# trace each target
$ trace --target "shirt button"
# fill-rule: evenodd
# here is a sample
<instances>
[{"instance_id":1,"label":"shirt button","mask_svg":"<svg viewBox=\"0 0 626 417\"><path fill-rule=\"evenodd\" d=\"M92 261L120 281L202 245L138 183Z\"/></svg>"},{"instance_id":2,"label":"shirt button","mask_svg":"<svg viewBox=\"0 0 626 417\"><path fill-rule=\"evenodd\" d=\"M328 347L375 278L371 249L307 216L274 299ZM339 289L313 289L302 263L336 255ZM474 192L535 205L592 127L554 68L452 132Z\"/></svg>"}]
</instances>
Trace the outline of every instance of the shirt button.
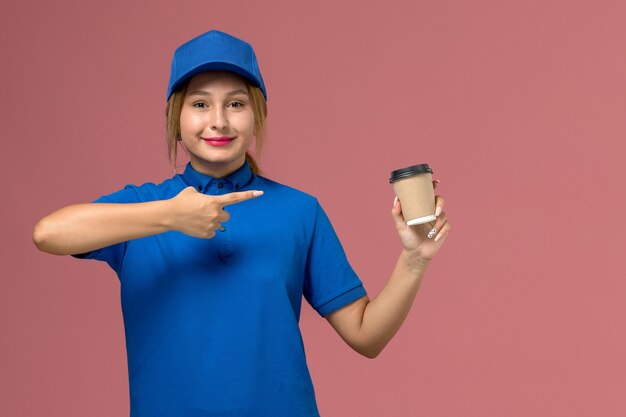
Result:
<instances>
[{"instance_id":1,"label":"shirt button","mask_svg":"<svg viewBox=\"0 0 626 417\"><path fill-rule=\"evenodd\" d=\"M221 182L219 183L218 184L218 188L221 188L219 189L223 188L223 183Z\"/></svg>"},{"instance_id":2,"label":"shirt button","mask_svg":"<svg viewBox=\"0 0 626 417\"><path fill-rule=\"evenodd\" d=\"M239 184L236 184L235 187L237 189L239 189L240 185L239 187Z\"/></svg>"},{"instance_id":3,"label":"shirt button","mask_svg":"<svg viewBox=\"0 0 626 417\"><path fill-rule=\"evenodd\" d=\"M222 225L219 230L223 232L226 230L225 226Z\"/></svg>"},{"instance_id":4,"label":"shirt button","mask_svg":"<svg viewBox=\"0 0 626 417\"><path fill-rule=\"evenodd\" d=\"M200 192L202 190L202 186L200 185L197 186L197 187Z\"/></svg>"}]
</instances>

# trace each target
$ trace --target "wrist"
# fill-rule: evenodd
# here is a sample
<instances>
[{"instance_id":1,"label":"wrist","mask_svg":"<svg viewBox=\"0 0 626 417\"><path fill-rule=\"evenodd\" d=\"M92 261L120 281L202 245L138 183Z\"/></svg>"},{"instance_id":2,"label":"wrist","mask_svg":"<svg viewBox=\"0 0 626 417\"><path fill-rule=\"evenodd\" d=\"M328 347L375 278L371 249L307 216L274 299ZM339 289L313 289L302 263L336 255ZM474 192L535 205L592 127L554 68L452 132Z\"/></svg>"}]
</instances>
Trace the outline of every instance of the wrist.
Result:
<instances>
[{"instance_id":1,"label":"wrist","mask_svg":"<svg viewBox=\"0 0 626 417\"><path fill-rule=\"evenodd\" d=\"M171 231L175 230L174 225L175 221L174 220L174 210L171 198L166 200L162 200L158 201L159 208L159 212L160 226L166 230L164 231Z\"/></svg>"},{"instance_id":2,"label":"wrist","mask_svg":"<svg viewBox=\"0 0 626 417\"><path fill-rule=\"evenodd\" d=\"M421 270L427 267L431 260L422 256L418 253L410 251L403 249L402 253L402 257L409 268L413 270Z\"/></svg>"}]
</instances>

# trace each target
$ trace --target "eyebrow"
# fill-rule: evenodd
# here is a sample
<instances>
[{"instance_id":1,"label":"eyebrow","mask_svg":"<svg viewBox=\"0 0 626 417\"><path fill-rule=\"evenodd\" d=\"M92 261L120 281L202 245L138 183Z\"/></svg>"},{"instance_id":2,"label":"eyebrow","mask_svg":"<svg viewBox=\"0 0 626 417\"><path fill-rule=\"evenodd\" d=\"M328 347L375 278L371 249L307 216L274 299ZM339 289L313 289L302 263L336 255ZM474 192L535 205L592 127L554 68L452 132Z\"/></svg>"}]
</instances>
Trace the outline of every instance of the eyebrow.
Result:
<instances>
[{"instance_id":1,"label":"eyebrow","mask_svg":"<svg viewBox=\"0 0 626 417\"><path fill-rule=\"evenodd\" d=\"M188 95L195 95L208 96L212 94L211 93L207 91L203 90L195 90ZM248 95L248 92L244 90L240 89L236 90L233 90L226 94L229 96L235 95L241 93Z\"/></svg>"}]
</instances>

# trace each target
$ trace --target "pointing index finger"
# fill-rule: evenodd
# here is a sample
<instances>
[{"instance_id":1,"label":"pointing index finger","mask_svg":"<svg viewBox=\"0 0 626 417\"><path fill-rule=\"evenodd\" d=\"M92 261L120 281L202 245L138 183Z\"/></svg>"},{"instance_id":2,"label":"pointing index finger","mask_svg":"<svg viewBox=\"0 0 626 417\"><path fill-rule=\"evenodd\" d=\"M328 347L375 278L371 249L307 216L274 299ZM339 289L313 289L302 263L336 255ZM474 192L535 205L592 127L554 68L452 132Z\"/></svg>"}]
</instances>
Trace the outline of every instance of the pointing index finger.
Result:
<instances>
[{"instance_id":1,"label":"pointing index finger","mask_svg":"<svg viewBox=\"0 0 626 417\"><path fill-rule=\"evenodd\" d=\"M222 204L222 206L233 204L251 199L259 196L263 194L263 191L255 190L246 191L234 192L226 194L220 196L220 201Z\"/></svg>"}]
</instances>

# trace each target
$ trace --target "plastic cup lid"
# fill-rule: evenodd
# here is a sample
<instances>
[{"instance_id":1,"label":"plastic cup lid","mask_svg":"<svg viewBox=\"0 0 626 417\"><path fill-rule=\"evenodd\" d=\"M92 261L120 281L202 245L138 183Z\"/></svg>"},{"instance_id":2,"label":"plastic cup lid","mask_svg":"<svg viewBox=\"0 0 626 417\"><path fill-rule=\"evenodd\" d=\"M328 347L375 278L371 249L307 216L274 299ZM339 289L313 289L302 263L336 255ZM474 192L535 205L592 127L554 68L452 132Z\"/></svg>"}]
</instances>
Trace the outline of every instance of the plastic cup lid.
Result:
<instances>
[{"instance_id":1,"label":"plastic cup lid","mask_svg":"<svg viewBox=\"0 0 626 417\"><path fill-rule=\"evenodd\" d=\"M391 183L398 180L415 175L425 173L433 173L433 170L429 167L427 163L422 164L418 164L392 171L389 181Z\"/></svg>"}]
</instances>

